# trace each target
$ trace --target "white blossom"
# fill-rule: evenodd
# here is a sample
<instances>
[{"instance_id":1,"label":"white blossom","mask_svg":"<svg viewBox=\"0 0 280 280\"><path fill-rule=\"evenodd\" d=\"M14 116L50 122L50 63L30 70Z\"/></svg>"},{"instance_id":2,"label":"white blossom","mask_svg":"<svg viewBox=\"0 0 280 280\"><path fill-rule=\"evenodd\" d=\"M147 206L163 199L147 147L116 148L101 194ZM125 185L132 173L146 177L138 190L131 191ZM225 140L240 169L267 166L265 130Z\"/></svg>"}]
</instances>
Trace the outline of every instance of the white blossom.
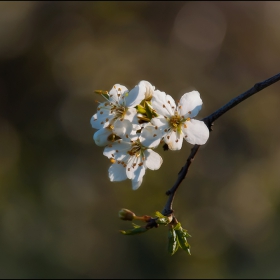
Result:
<instances>
[{"instance_id":1,"label":"white blossom","mask_svg":"<svg viewBox=\"0 0 280 280\"><path fill-rule=\"evenodd\" d=\"M109 158L113 164L109 167L109 177L111 181L122 181L128 178L132 180L132 186L133 190L138 189L141 185L147 168L153 170L159 169L163 161L160 155L153 151L152 149L158 146L162 137L161 131L150 124L146 124L139 136L136 132L134 135L129 122L124 120L122 123L124 125L114 129L120 135L122 135L122 139L117 140L105 148L103 154Z\"/></svg>"},{"instance_id":2,"label":"white blossom","mask_svg":"<svg viewBox=\"0 0 280 280\"><path fill-rule=\"evenodd\" d=\"M158 115L158 117L152 118L151 123L158 127L163 133L164 140L170 150L180 150L182 146L183 138L191 144L196 144L201 145L205 144L209 137L209 130L203 121L193 119L199 112L202 106L202 101L198 91L194 91L186 93L182 96L177 107L174 100L170 95L168 95L164 92L156 90L153 94L151 101L152 106Z\"/></svg>"},{"instance_id":3,"label":"white blossom","mask_svg":"<svg viewBox=\"0 0 280 280\"><path fill-rule=\"evenodd\" d=\"M108 94L108 100L105 102L100 104L97 109L97 113L92 116L91 121L92 128L99 129L113 125L116 120L128 120L134 124L138 124L137 111L134 107L140 103L145 97L146 88L143 84L135 86L130 92L126 87L119 84L115 84Z\"/></svg>"}]
</instances>

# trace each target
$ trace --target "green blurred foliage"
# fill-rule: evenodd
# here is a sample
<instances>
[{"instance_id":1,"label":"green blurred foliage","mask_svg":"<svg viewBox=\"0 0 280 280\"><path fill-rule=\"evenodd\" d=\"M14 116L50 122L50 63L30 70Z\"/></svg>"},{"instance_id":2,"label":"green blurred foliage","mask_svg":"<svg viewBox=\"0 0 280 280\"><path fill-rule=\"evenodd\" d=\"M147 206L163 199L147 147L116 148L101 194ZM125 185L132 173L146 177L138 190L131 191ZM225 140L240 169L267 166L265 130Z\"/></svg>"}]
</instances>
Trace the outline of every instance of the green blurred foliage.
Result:
<instances>
[{"instance_id":1,"label":"green blurred foliage","mask_svg":"<svg viewBox=\"0 0 280 280\"><path fill-rule=\"evenodd\" d=\"M102 98L93 92L98 89L109 90L117 82L131 89L141 80L148 80L158 89L172 95L176 101L184 93L194 89L200 92L204 105L197 118L203 118L258 82L278 73L280 62L280 2L188 2L182 1L100 2L74 1L62 2L35 1L15 2L1 1L0 6L0 234L0 278L246 278L279 278L280 241L278 237L280 228L280 133L277 123L280 113L280 84L275 84L240 104L217 121L207 143L200 150L176 196L174 206L176 217L192 235L191 242L192 257L180 249L172 258L167 251L168 227L153 229L142 235L124 236L118 231L130 226L118 218L118 210L124 207L132 210L138 215L150 215L164 206L167 198L165 193L173 184L190 151L191 145L184 143L182 150L176 152L157 150L164 159L162 167L156 171L147 171L142 186L136 191L132 191L130 181L110 183L107 173L110 162L102 155L103 149L95 145L92 138L94 131L90 125L90 119Z\"/></svg>"}]
</instances>

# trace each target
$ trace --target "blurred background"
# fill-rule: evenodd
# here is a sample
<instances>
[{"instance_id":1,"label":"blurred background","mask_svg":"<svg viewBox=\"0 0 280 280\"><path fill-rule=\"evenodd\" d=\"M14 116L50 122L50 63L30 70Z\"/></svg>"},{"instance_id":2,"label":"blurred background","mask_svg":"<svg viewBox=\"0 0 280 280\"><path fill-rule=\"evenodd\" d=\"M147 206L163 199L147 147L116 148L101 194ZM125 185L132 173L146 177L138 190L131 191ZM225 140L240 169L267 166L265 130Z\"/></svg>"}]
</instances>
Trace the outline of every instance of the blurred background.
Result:
<instances>
[{"instance_id":1,"label":"blurred background","mask_svg":"<svg viewBox=\"0 0 280 280\"><path fill-rule=\"evenodd\" d=\"M280 238L280 129L277 121L280 116L280 81L240 104L216 121L208 142L200 150L177 194L173 205L177 218L193 237L189 239L192 256L180 249L172 258L167 252L167 228L161 227L137 236L123 236L118 230L131 228L131 223L119 220L118 211L124 207L132 210L138 215L151 215L162 210L167 199L165 193L176 181L178 172L185 163L192 146L184 141L182 151L165 151L160 147L156 150L163 158L162 167L156 171L147 171L142 186L136 191L132 191L131 181L111 183L108 178L109 160L102 155L103 149L95 145L90 120L102 98L94 93L95 89L110 90L116 82L130 89L143 79L151 82L156 88L169 94L177 101L183 93L196 89L200 92L204 105L196 119L202 119L255 84L280 72L280 2L190 2L186 1L74 2L55 2L41 1L11 2L1 1L0 6L0 278L242 278L280 278Z\"/></svg>"}]
</instances>

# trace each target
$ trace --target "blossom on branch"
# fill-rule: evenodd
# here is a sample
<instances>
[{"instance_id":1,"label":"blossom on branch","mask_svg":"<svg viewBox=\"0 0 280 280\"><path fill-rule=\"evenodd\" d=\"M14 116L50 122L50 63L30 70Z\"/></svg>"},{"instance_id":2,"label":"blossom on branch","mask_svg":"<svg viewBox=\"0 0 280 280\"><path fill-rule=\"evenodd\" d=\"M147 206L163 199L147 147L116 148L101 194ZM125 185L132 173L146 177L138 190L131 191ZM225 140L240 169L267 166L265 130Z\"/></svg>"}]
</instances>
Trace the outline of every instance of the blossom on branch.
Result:
<instances>
[{"instance_id":1,"label":"blossom on branch","mask_svg":"<svg viewBox=\"0 0 280 280\"><path fill-rule=\"evenodd\" d=\"M91 121L92 128L99 129L113 125L116 120L128 120L134 124L138 124L137 111L135 107L137 105L145 98L146 87L143 85L136 85L130 92L126 87L116 83L113 87L105 97L107 99L106 102L102 103L98 106L97 113L92 116Z\"/></svg>"},{"instance_id":2,"label":"blossom on branch","mask_svg":"<svg viewBox=\"0 0 280 280\"><path fill-rule=\"evenodd\" d=\"M191 144L196 144L201 145L205 144L209 137L209 130L203 121L191 119L196 116L202 107L202 101L198 91L194 91L186 93L182 96L177 106L173 98L165 93L158 90L155 90L151 102L152 106L158 115L158 117L151 118L151 123L158 127L163 133L164 140L170 150L180 150L182 146L183 138Z\"/></svg>"},{"instance_id":3,"label":"blossom on branch","mask_svg":"<svg viewBox=\"0 0 280 280\"><path fill-rule=\"evenodd\" d=\"M160 155L153 151L153 148L158 146L162 137L161 131L160 131L155 127L150 124L146 124L140 134L133 132L131 123L125 119L123 122L123 126L115 127L115 132L122 138L105 147L103 154L109 158L113 164L109 167L109 177L111 181L122 181L128 178L132 180L132 186L133 190L138 189L141 185L147 168L153 170L159 169L163 161Z\"/></svg>"}]
</instances>

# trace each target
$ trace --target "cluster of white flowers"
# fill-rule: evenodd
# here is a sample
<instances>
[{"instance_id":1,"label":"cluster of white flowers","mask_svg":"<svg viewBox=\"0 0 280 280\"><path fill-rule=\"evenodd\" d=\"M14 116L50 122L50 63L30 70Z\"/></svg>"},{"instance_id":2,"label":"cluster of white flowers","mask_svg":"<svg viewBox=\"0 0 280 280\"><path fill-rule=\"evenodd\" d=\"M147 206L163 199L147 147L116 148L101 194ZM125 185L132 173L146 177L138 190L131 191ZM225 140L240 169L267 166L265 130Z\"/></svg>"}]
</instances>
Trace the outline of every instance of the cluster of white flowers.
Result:
<instances>
[{"instance_id":1,"label":"cluster of white flowers","mask_svg":"<svg viewBox=\"0 0 280 280\"><path fill-rule=\"evenodd\" d=\"M198 113L203 105L198 91L192 91L184 94L177 105L172 97L164 92L157 90L148 81L142 81L129 91L126 87L116 83L109 92L105 91L96 91L106 99L105 103L100 103L97 109L97 113L93 115L90 122L93 128L98 130L94 133L93 138L95 142L98 146L105 146L103 154L110 159L112 164L109 169L109 177L111 181L122 181L128 178L132 180L132 186L133 190L138 189L142 183L145 172L147 168L153 170L159 169L163 161L160 155L153 150L161 143L165 142L170 150L180 150L182 146L183 138L191 144L196 144L201 145L205 144L209 136L209 130L203 121L193 119Z\"/></svg>"}]
</instances>

